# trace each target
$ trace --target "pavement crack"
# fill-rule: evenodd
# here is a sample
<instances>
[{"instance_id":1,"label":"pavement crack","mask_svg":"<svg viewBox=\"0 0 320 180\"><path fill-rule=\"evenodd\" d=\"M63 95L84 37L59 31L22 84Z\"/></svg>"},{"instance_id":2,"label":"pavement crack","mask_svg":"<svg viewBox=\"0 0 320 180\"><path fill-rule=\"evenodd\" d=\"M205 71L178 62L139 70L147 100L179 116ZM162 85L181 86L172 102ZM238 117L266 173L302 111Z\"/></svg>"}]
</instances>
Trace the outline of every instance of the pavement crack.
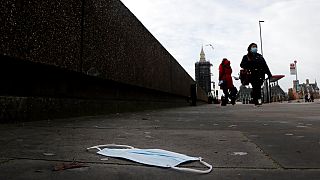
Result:
<instances>
[{"instance_id":1,"label":"pavement crack","mask_svg":"<svg viewBox=\"0 0 320 180\"><path fill-rule=\"evenodd\" d=\"M277 167L275 168L283 170L286 168L284 167L278 162L263 150L263 148L257 144L251 139L242 132L240 133L242 133L244 137L248 139L250 143L254 144L261 152L262 154L270 160L272 161L272 163Z\"/></svg>"},{"instance_id":2,"label":"pavement crack","mask_svg":"<svg viewBox=\"0 0 320 180\"><path fill-rule=\"evenodd\" d=\"M10 162L11 161L15 159L0 159L0 165L3 164Z\"/></svg>"}]
</instances>

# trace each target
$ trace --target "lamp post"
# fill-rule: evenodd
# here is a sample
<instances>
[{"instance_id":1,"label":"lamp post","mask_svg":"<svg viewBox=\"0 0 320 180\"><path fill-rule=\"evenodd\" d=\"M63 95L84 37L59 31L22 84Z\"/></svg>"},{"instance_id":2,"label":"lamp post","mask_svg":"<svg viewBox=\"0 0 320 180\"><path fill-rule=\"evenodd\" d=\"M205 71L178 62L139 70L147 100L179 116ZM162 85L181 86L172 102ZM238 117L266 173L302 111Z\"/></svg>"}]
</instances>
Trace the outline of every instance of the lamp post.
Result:
<instances>
[{"instance_id":1,"label":"lamp post","mask_svg":"<svg viewBox=\"0 0 320 180\"><path fill-rule=\"evenodd\" d=\"M271 94L270 89L272 88L269 88L269 84L268 79L265 80L266 84L265 82L267 97L267 103L270 103L270 98ZM262 40L262 34L261 27L261 23L265 21L260 20L259 22L260 38L261 53L263 57L263 53ZM264 97L264 92L263 94ZM265 91L261 91L263 92Z\"/></svg>"},{"instance_id":2,"label":"lamp post","mask_svg":"<svg viewBox=\"0 0 320 180\"><path fill-rule=\"evenodd\" d=\"M296 91L298 95L298 79L297 76L298 78L297 73L297 64L296 66L297 62L295 59L294 64L295 62L295 67L296 81Z\"/></svg>"},{"instance_id":3,"label":"lamp post","mask_svg":"<svg viewBox=\"0 0 320 180\"><path fill-rule=\"evenodd\" d=\"M262 57L263 56L263 52L262 43L262 38L261 27L261 23L265 21L261 21L260 19L259 23L260 34L260 38L261 50Z\"/></svg>"}]
</instances>

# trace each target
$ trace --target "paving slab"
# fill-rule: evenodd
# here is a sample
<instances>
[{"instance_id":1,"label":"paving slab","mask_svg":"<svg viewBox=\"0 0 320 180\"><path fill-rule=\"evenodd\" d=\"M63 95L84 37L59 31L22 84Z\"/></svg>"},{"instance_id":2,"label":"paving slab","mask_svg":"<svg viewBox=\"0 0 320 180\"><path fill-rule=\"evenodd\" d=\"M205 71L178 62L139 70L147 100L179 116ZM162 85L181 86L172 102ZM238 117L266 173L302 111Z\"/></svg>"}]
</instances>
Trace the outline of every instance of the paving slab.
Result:
<instances>
[{"instance_id":1,"label":"paving slab","mask_svg":"<svg viewBox=\"0 0 320 180\"><path fill-rule=\"evenodd\" d=\"M35 180L50 179L54 180L67 179L88 180L86 179L109 180L129 179L138 180L147 180L152 179L156 180L171 179L189 179L212 180L261 180L259 179L268 180L299 180L303 179L314 180L319 180L319 170L299 170L259 169L235 168L215 168L211 173L203 175L181 172L165 168L161 168L145 166L109 164L86 163L86 167L57 171L53 171L54 167L62 163L66 163L68 162L54 161L32 160L13 160L6 164L1 166L0 167L0 178L3 179Z\"/></svg>"},{"instance_id":2,"label":"paving slab","mask_svg":"<svg viewBox=\"0 0 320 180\"><path fill-rule=\"evenodd\" d=\"M0 133L2 137L11 134L11 138L2 149L0 153L0 157L15 158L51 160L59 161L57 160L88 162L100 162L101 156L86 151L86 147L102 144L124 144L144 149L154 148L167 150L189 155L203 158L215 167L243 167L266 168L276 168L272 160L267 156L254 144L247 139L241 132L224 130L220 131L167 130L147 129L143 130L139 129L102 129L96 128L90 129L76 128L72 129L68 128L57 128L40 127L36 128L21 128L13 130L9 130L4 133ZM133 164L130 162L112 158L106 163L127 164ZM237 155L237 152L243 152L247 155Z\"/></svg>"},{"instance_id":3,"label":"paving slab","mask_svg":"<svg viewBox=\"0 0 320 180\"><path fill-rule=\"evenodd\" d=\"M0 179L102 179L106 178L112 179L247 179L320 179L320 103L299 104L280 103L266 104L258 108L251 105L241 105L222 107L218 105L208 105L150 111L64 119L59 119L0 125ZM211 173L204 175L177 172L169 169L146 166L133 162L121 159L111 158L102 161L103 156L97 154L93 151L86 151L87 147L107 143L125 144L140 148L158 148L194 156L203 157L205 161L213 165L214 169ZM88 167L56 172L51 170L56 164L75 162L85 163ZM200 164L195 162L183 164L184 167L205 168Z\"/></svg>"}]
</instances>

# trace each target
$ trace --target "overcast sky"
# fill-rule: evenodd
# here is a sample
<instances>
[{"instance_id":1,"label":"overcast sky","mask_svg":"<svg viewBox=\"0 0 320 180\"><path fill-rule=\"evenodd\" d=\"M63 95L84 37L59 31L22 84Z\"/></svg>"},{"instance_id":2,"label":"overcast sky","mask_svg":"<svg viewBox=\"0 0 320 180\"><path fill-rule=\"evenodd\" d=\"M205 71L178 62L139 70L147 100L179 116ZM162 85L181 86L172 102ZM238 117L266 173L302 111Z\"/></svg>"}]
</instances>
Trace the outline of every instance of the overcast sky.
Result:
<instances>
[{"instance_id":1,"label":"overcast sky","mask_svg":"<svg viewBox=\"0 0 320 180\"><path fill-rule=\"evenodd\" d=\"M218 66L224 56L230 60L233 71L232 75L237 76L240 69L240 63L243 55L247 53L246 49L251 42L258 43L258 52L261 53L259 29L259 20L266 21L261 23L262 35L263 54L273 75L283 74L286 77L278 82L286 93L292 85L292 81L296 78L290 72L289 65L295 60L297 60L298 74L298 79L303 83L307 77L312 83L317 79L320 83L320 44L320 0L121 0L153 35L175 58L193 78L195 77L194 70L194 63L199 60L201 47L203 44L206 57L212 64L213 80L217 83L218 75ZM234 83L238 88L241 82L238 81ZM214 50L209 46L204 46L208 44L213 44Z\"/></svg>"}]
</instances>

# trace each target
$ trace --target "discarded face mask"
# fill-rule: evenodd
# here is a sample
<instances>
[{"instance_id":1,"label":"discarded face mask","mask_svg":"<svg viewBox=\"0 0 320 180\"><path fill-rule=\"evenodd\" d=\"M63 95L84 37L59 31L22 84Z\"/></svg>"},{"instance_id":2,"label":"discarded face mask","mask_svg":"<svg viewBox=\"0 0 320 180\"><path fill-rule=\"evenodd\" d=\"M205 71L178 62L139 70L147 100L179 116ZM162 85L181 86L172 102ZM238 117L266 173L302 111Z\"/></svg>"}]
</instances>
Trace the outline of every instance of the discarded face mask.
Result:
<instances>
[{"instance_id":1,"label":"discarded face mask","mask_svg":"<svg viewBox=\"0 0 320 180\"><path fill-rule=\"evenodd\" d=\"M124 158L129 160L143 164L161 167L167 168L171 168L176 170L192 172L199 173L209 173L212 169L212 165L209 164L203 161L201 157L192 157L182 154L164 150L160 149L141 149L135 148L131 146L123 145L108 144L106 145L100 145L87 148L87 150L92 149L98 149L98 154L110 157ZM209 168L208 170L200 170L188 168L176 167L180 164L189 161L198 161ZM103 147L107 147L108 148L100 149Z\"/></svg>"}]
</instances>

